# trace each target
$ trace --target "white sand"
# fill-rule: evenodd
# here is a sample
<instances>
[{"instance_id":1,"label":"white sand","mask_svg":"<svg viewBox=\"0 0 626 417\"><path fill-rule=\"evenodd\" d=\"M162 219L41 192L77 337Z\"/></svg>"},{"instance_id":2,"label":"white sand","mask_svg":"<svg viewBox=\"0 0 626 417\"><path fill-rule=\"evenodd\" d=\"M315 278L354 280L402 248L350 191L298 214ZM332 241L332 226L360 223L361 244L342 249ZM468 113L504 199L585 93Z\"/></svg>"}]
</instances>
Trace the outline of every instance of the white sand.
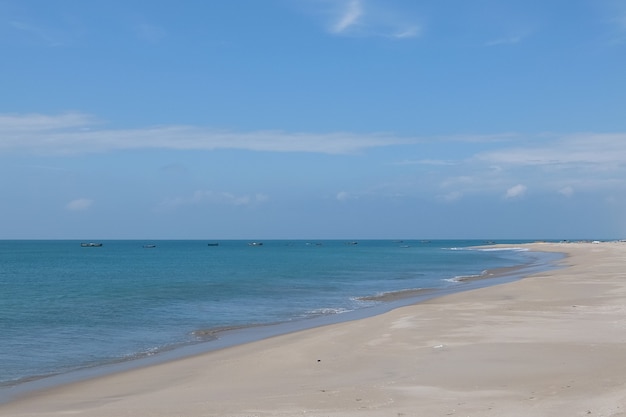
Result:
<instances>
[{"instance_id":1,"label":"white sand","mask_svg":"<svg viewBox=\"0 0 626 417\"><path fill-rule=\"evenodd\" d=\"M0 406L0 416L238 416L327 416L429 416L626 416L626 243L531 244L532 249L570 253L566 268L536 275L516 282L450 295L371 318L313 329L52 389Z\"/></svg>"}]
</instances>

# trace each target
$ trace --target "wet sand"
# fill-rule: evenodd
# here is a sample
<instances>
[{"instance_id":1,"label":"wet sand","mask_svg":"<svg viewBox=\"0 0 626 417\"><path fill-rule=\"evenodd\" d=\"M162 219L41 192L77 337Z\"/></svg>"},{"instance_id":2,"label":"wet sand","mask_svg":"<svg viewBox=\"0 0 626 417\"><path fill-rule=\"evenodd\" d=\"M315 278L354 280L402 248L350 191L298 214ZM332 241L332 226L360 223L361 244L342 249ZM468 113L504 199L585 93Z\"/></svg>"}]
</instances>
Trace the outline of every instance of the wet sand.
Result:
<instances>
[{"instance_id":1,"label":"wet sand","mask_svg":"<svg viewBox=\"0 0 626 417\"><path fill-rule=\"evenodd\" d=\"M598 243L542 243L523 245L532 250L566 252L566 268L540 273L514 282L448 295L369 318L301 331L134 370L112 374L31 394L0 406L1 416L246 416L530 416L626 416L626 242Z\"/></svg>"}]
</instances>

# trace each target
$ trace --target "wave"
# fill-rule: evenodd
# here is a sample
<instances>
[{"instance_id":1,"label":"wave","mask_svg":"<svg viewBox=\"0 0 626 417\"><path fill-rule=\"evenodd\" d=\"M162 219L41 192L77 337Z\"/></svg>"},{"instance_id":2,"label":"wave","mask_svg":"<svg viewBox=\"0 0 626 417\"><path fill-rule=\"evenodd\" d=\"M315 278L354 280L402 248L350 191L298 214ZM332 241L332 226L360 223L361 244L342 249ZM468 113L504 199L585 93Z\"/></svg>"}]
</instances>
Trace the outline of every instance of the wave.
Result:
<instances>
[{"instance_id":1,"label":"wave","mask_svg":"<svg viewBox=\"0 0 626 417\"><path fill-rule=\"evenodd\" d=\"M316 309L310 310L305 313L305 316L310 317L330 315L345 313L354 310L343 308L320 308Z\"/></svg>"},{"instance_id":2,"label":"wave","mask_svg":"<svg viewBox=\"0 0 626 417\"><path fill-rule=\"evenodd\" d=\"M451 247L449 248L443 248L443 250L460 251L474 251L489 252L504 251L521 252L525 252L529 250L528 248L516 247L492 247L488 248L472 247Z\"/></svg>"},{"instance_id":3,"label":"wave","mask_svg":"<svg viewBox=\"0 0 626 417\"><path fill-rule=\"evenodd\" d=\"M488 252L501 251L502 251L525 252L529 250L528 248L514 247L503 247L499 248L474 248L473 250Z\"/></svg>"},{"instance_id":4,"label":"wave","mask_svg":"<svg viewBox=\"0 0 626 417\"><path fill-rule=\"evenodd\" d=\"M486 276L485 275L486 271L481 274L467 275L461 275L450 278L446 278L442 280L446 282L457 283L459 283L475 279L479 279Z\"/></svg>"}]
</instances>

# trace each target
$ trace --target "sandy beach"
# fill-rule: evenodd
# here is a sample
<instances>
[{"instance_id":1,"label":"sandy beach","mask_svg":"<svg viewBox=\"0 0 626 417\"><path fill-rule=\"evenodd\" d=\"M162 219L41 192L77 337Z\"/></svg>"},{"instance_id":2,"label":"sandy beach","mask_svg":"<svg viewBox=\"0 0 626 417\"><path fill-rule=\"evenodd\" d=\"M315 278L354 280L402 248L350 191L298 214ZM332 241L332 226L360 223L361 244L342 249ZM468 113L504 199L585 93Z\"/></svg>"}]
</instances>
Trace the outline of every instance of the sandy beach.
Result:
<instances>
[{"instance_id":1,"label":"sandy beach","mask_svg":"<svg viewBox=\"0 0 626 417\"><path fill-rule=\"evenodd\" d=\"M530 250L563 252L570 255L561 262L567 267L534 275L515 282L453 294L365 319L320 327L130 371L118 373L34 393L0 406L0 416L225 416L229 417L300 416L331 417L378 416L626 416L626 243L604 242L600 243L538 243L526 245Z\"/></svg>"}]
</instances>

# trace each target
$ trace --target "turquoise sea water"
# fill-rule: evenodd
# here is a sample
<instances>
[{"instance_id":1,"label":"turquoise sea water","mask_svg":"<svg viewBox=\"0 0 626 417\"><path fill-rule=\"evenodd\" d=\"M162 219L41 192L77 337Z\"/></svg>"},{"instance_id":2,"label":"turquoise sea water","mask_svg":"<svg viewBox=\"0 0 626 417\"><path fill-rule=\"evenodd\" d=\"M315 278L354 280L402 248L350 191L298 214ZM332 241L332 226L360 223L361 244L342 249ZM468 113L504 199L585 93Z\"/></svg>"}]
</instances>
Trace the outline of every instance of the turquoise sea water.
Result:
<instances>
[{"instance_id":1,"label":"turquoise sea water","mask_svg":"<svg viewBox=\"0 0 626 417\"><path fill-rule=\"evenodd\" d=\"M506 250L473 250L470 246L486 244L482 241L264 241L263 245L251 246L247 241L220 241L218 246L209 246L210 241L103 241L102 247L82 247L78 241L0 241L0 386L10 386L32 379L144 356L181 346L207 341L200 336L213 329L284 322L306 322L307 318L329 315L338 316L345 312L372 308L382 302L362 299L389 292L426 288L460 290L466 284L458 282L458 277L478 275L488 269L549 262L542 255L515 249L515 242Z\"/></svg>"}]
</instances>

